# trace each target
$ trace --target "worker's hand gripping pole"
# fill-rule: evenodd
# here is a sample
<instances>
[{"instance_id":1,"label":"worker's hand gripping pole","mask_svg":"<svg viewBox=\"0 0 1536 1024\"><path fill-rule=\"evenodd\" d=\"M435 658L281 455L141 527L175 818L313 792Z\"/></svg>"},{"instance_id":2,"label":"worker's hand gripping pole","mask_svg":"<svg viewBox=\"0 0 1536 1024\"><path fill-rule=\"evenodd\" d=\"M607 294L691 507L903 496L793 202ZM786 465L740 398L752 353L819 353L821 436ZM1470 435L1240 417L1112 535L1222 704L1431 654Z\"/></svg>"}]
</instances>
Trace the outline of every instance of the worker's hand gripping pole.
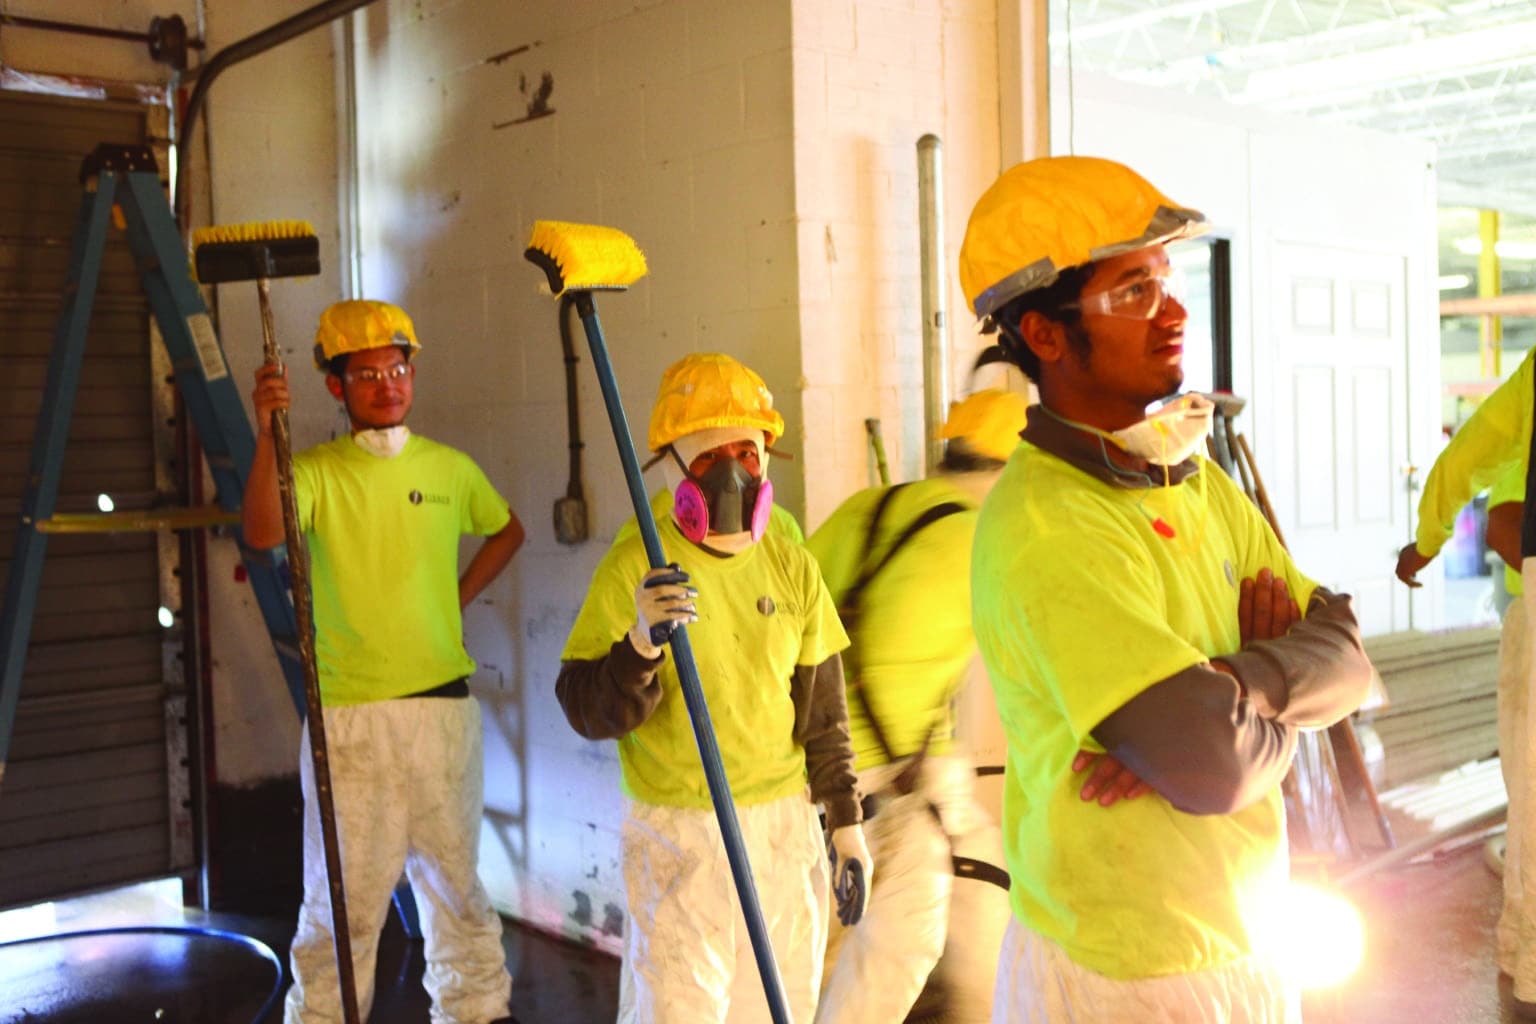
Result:
<instances>
[{"instance_id":1,"label":"worker's hand gripping pole","mask_svg":"<svg viewBox=\"0 0 1536 1024\"><path fill-rule=\"evenodd\" d=\"M287 409L273 410L271 424L300 652L304 673L307 727L311 750L314 781L331 909L333 935L344 1020L349 1024L360 1024L350 943L350 933L329 766L328 752L316 660L307 550L299 523L293 476L291 438ZM276 342L268 278L258 278L257 284L262 324L265 362L282 368L282 354Z\"/></svg>"},{"instance_id":2,"label":"worker's hand gripping pole","mask_svg":"<svg viewBox=\"0 0 1536 1024\"><path fill-rule=\"evenodd\" d=\"M536 222L526 257L546 272L552 292L571 294L584 328L648 561L654 569L668 565L646 494L642 474L592 296L592 289L619 290L645 274L644 259L634 242L616 229L544 221ZM685 626L672 631L669 641L712 800L774 1024L791 1024L783 987L762 913L733 801Z\"/></svg>"}]
</instances>

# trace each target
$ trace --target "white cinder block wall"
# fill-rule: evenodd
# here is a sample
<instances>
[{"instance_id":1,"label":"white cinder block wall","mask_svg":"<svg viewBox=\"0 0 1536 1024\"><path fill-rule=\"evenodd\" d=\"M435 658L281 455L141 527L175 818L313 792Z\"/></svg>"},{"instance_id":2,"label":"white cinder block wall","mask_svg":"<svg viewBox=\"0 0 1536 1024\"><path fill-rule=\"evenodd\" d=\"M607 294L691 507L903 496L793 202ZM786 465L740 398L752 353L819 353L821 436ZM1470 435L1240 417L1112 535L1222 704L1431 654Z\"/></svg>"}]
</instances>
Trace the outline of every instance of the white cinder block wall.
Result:
<instances>
[{"instance_id":1,"label":"white cinder block wall","mask_svg":"<svg viewBox=\"0 0 1536 1024\"><path fill-rule=\"evenodd\" d=\"M867 0L794 0L793 50L799 282L807 443L802 445L808 527L818 525L850 492L875 483L864 419L880 417L893 480L911 480L923 475L922 339L917 139L936 133L943 143L945 248L952 392L963 394L975 352L982 346L957 281L957 255L970 207L999 171L996 0L936 0L880 3Z\"/></svg>"},{"instance_id":2,"label":"white cinder block wall","mask_svg":"<svg viewBox=\"0 0 1536 1024\"><path fill-rule=\"evenodd\" d=\"M611 3L506 5L474 1L448 5L381 4L368 12L357 46L364 281L368 293L401 301L414 313L424 343L416 427L473 453L528 523L531 538L509 575L471 611L466 627L487 717L487 815L482 874L503 911L616 952L623 919L616 753L612 743L589 744L571 733L552 694L561 648L595 563L630 510L588 359L580 367L587 490L595 538L575 549L554 542L549 510L564 490L566 447L555 307L521 253L533 219L554 218L618 225L645 247L652 273L630 293L599 298L634 434L641 439L661 369L688 351L724 349L763 373L790 425L785 445L797 458L773 467L780 500L813 523L868 478L861 419L881 414L904 477L916 474L921 402L915 140L929 130L949 140L949 217L956 225L997 166L993 4L672 0L646 5ZM542 109L536 97L544 80L553 84Z\"/></svg>"}]
</instances>

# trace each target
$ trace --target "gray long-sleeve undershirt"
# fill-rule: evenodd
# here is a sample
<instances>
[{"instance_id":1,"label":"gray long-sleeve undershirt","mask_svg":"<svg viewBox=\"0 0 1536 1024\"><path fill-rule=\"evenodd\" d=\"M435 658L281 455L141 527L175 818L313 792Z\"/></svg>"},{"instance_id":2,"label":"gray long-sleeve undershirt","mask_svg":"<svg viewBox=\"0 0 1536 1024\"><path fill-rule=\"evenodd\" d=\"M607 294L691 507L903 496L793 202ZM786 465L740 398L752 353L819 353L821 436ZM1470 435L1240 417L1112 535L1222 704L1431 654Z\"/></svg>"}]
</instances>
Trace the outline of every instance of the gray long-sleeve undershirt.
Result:
<instances>
[{"instance_id":1,"label":"gray long-sleeve undershirt","mask_svg":"<svg viewBox=\"0 0 1536 1024\"><path fill-rule=\"evenodd\" d=\"M794 738L804 749L811 798L824 806L829 830L862 821L853 763L854 759L848 725L841 655L834 654L816 666L796 666L790 682L795 714ZM658 675L665 654L649 660L637 653L626 637L614 642L608 654L598 659L573 659L564 661L556 682L556 695L572 728L587 739L618 739L642 725L655 710L663 695Z\"/></svg>"},{"instance_id":2,"label":"gray long-sleeve undershirt","mask_svg":"<svg viewBox=\"0 0 1536 1024\"><path fill-rule=\"evenodd\" d=\"M1207 664L1193 666L1147 688L1103 720L1092 732L1110 753L1182 811L1195 814L1231 813L1255 802L1280 782L1289 768L1299 728L1326 727L1357 709L1366 694L1373 674L1348 597L1317 588L1305 618L1294 624L1285 636L1250 643L1242 651L1216 659L1233 670L1231 676Z\"/></svg>"}]
</instances>

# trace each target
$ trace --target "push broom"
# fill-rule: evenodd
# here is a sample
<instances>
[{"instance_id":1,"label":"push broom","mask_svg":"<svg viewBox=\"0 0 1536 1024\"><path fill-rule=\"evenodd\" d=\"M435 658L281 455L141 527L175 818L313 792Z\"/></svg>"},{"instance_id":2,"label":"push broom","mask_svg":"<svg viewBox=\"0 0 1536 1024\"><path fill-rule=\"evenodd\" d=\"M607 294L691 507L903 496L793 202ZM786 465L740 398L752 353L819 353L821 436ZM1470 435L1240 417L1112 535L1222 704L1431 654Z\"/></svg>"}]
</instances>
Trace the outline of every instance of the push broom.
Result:
<instances>
[{"instance_id":1,"label":"push broom","mask_svg":"<svg viewBox=\"0 0 1536 1024\"><path fill-rule=\"evenodd\" d=\"M359 1024L348 920L316 662L307 551L299 525L293 478L291 438L286 409L272 412L272 432L305 691L307 723L331 909L333 935L343 1015L346 1024ZM276 340L270 300L270 279L314 275L320 272L318 239L311 225L295 220L208 227L193 234L196 276L202 284L215 284L255 280L259 299L265 362L282 368L284 362Z\"/></svg>"},{"instance_id":2,"label":"push broom","mask_svg":"<svg viewBox=\"0 0 1536 1024\"><path fill-rule=\"evenodd\" d=\"M649 564L656 569L668 564L648 501L640 467L604 339L592 293L601 290L623 290L646 273L645 259L634 241L616 228L551 221L536 221L524 256L545 272L552 293L569 295L581 317ZM791 1024L784 992L758 899L750 867L686 628L678 625L669 640L700 756L774 1024Z\"/></svg>"}]
</instances>

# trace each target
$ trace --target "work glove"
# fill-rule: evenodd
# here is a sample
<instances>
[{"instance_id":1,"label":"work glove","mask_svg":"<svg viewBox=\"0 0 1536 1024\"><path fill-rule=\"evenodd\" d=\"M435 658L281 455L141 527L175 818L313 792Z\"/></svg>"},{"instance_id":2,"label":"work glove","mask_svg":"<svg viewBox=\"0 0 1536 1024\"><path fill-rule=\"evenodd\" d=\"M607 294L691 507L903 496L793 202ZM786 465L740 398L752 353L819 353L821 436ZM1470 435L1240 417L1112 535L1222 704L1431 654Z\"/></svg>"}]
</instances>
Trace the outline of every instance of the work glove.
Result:
<instances>
[{"instance_id":1,"label":"work glove","mask_svg":"<svg viewBox=\"0 0 1536 1024\"><path fill-rule=\"evenodd\" d=\"M679 625L698 621L694 601L698 592L687 584L690 577L675 562L668 567L649 570L635 590L637 621L628 634L631 644L643 657L655 658Z\"/></svg>"},{"instance_id":2,"label":"work glove","mask_svg":"<svg viewBox=\"0 0 1536 1024\"><path fill-rule=\"evenodd\" d=\"M868 903L869 882L873 871L873 862L860 824L838 827L831 832L828 849L832 872L833 892L837 902L838 919L845 926L857 925Z\"/></svg>"}]
</instances>

